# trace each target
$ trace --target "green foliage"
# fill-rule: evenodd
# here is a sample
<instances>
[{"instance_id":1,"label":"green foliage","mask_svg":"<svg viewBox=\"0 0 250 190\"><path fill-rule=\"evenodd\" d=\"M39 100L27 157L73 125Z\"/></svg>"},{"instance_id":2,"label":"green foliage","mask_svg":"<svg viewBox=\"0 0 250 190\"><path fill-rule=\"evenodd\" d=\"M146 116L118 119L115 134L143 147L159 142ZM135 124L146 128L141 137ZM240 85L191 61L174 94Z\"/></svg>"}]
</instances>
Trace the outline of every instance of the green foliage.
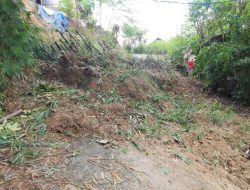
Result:
<instances>
[{"instance_id":1,"label":"green foliage","mask_svg":"<svg viewBox=\"0 0 250 190\"><path fill-rule=\"evenodd\" d=\"M234 145L234 149L240 152L244 150L247 146L247 143L245 139L241 138L238 143Z\"/></svg>"},{"instance_id":2,"label":"green foliage","mask_svg":"<svg viewBox=\"0 0 250 190\"><path fill-rule=\"evenodd\" d=\"M74 1L70 0L60 0L59 3L59 9L63 12L69 17L75 17L76 15L76 10L75 6Z\"/></svg>"},{"instance_id":3,"label":"green foliage","mask_svg":"<svg viewBox=\"0 0 250 190\"><path fill-rule=\"evenodd\" d=\"M127 23L123 24L122 29L122 31L125 37L130 38L142 38L144 31L134 24L130 24Z\"/></svg>"},{"instance_id":4,"label":"green foliage","mask_svg":"<svg viewBox=\"0 0 250 190\"><path fill-rule=\"evenodd\" d=\"M250 123L246 123L246 124L241 125L240 129L245 132L250 132Z\"/></svg>"},{"instance_id":5,"label":"green foliage","mask_svg":"<svg viewBox=\"0 0 250 190\"><path fill-rule=\"evenodd\" d=\"M196 134L194 138L194 140L201 141L204 137L205 136L204 132L200 132Z\"/></svg>"},{"instance_id":6,"label":"green foliage","mask_svg":"<svg viewBox=\"0 0 250 190\"><path fill-rule=\"evenodd\" d=\"M133 23L124 23L122 27L122 31L126 40L124 45L127 50L130 51L131 51L131 48L137 44L139 42L140 44L143 40L143 38L146 33L146 31L140 28Z\"/></svg>"},{"instance_id":7,"label":"green foliage","mask_svg":"<svg viewBox=\"0 0 250 190\"><path fill-rule=\"evenodd\" d=\"M162 128L161 130L160 126L154 125L156 126L149 126L146 120L142 121L144 122L141 122L137 128L140 132L144 133L147 137L153 137L159 139L161 138L162 134Z\"/></svg>"},{"instance_id":8,"label":"green foliage","mask_svg":"<svg viewBox=\"0 0 250 190\"><path fill-rule=\"evenodd\" d=\"M95 21L93 16L93 12L94 10L95 4L93 0L80 0L78 3L78 7L80 14L81 19L82 19L86 22L87 26L91 28L92 27L95 25Z\"/></svg>"},{"instance_id":9,"label":"green foliage","mask_svg":"<svg viewBox=\"0 0 250 190\"><path fill-rule=\"evenodd\" d=\"M93 15L95 4L93 0L80 0L76 1L70 0L60 0L59 3L59 9L64 12L67 16L72 18L75 17L79 17L85 22L88 27L93 27L95 23Z\"/></svg>"},{"instance_id":10,"label":"green foliage","mask_svg":"<svg viewBox=\"0 0 250 190\"><path fill-rule=\"evenodd\" d=\"M205 87L220 93L248 103L250 103L250 50L249 46L250 42L250 26L249 22L250 8L250 1L233 1L231 2L226 2L206 4L194 4L190 6L189 13L189 20L196 31L197 36L196 41L192 46L194 52L199 52L196 61L196 67L195 72L198 77L203 80ZM196 2L205 2L203 0Z\"/></svg>"},{"instance_id":11,"label":"green foliage","mask_svg":"<svg viewBox=\"0 0 250 190\"><path fill-rule=\"evenodd\" d=\"M117 95L116 91L111 91L107 93L103 92L97 92L97 96L102 102L102 103L106 104L110 104L114 102L122 100L122 97L118 95Z\"/></svg>"},{"instance_id":12,"label":"green foliage","mask_svg":"<svg viewBox=\"0 0 250 190\"><path fill-rule=\"evenodd\" d=\"M149 44L141 44L133 49L133 52L139 54L143 53L148 54L169 54L173 63L176 64L183 64L184 62L184 54L187 50L189 46L189 39L186 37L182 35L178 35L178 36L172 38L167 41L162 40L158 40L153 42Z\"/></svg>"},{"instance_id":13,"label":"green foliage","mask_svg":"<svg viewBox=\"0 0 250 190\"><path fill-rule=\"evenodd\" d=\"M170 56L173 63L176 64L180 64L184 63L184 54L187 50L189 41L188 41L187 37L180 35L170 39L168 42L168 52Z\"/></svg>"},{"instance_id":14,"label":"green foliage","mask_svg":"<svg viewBox=\"0 0 250 190\"><path fill-rule=\"evenodd\" d=\"M19 164L25 160L27 158L35 158L42 154L35 148L37 147L32 147L33 143L32 140L29 140L24 138L27 134L27 129L24 131L19 123L11 121L0 125L0 147L12 146L11 147L14 152L14 155L10 161L14 164ZM39 133L34 133L37 134Z\"/></svg>"},{"instance_id":15,"label":"green foliage","mask_svg":"<svg viewBox=\"0 0 250 190\"><path fill-rule=\"evenodd\" d=\"M161 100L166 100L167 98L167 97L164 93L160 93L156 95L150 97L150 100L154 102L159 102Z\"/></svg>"},{"instance_id":16,"label":"green foliage","mask_svg":"<svg viewBox=\"0 0 250 190\"><path fill-rule=\"evenodd\" d=\"M32 149L25 149L21 151L16 153L12 158L11 161L11 163L16 164L20 164L24 162L26 158L27 159L34 159L39 157L39 155L40 157L42 153L40 151Z\"/></svg>"},{"instance_id":17,"label":"green foliage","mask_svg":"<svg viewBox=\"0 0 250 190\"><path fill-rule=\"evenodd\" d=\"M51 111L56 108L56 101L49 101L46 106L47 107L36 108L32 110L25 110L20 116L20 118L16 118L3 122L3 124L0 124L0 147L6 147L10 146L13 152L12 158L10 160L11 163L16 164L20 164L24 162L28 159L34 159L40 156L42 153L38 148L41 144L39 139L45 134L47 128L44 121L48 116ZM21 118L22 123L16 122L16 119L20 120Z\"/></svg>"},{"instance_id":18,"label":"green foliage","mask_svg":"<svg viewBox=\"0 0 250 190\"><path fill-rule=\"evenodd\" d=\"M25 10L24 6L21 1L17 1L1 0L0 5L0 42L1 40L0 47L0 89L4 87L9 80L20 76L20 73L25 66L29 66L33 61L33 50L38 44L36 39L33 34L38 31L29 23L30 17L30 13Z\"/></svg>"},{"instance_id":19,"label":"green foliage","mask_svg":"<svg viewBox=\"0 0 250 190\"><path fill-rule=\"evenodd\" d=\"M143 54L141 53L150 54L167 54L168 50L168 44L167 42L162 40L157 40L159 41L155 41L149 44L141 44L133 49L133 52L137 54Z\"/></svg>"},{"instance_id":20,"label":"green foliage","mask_svg":"<svg viewBox=\"0 0 250 190\"><path fill-rule=\"evenodd\" d=\"M205 87L228 94L235 97L237 99L241 99L246 101L250 101L250 91L249 87L250 83L250 50L249 46L242 44L236 44L236 42L226 42L218 44L214 43L210 46L202 49L197 57L196 61L196 65L195 72L198 77L204 81Z\"/></svg>"},{"instance_id":21,"label":"green foliage","mask_svg":"<svg viewBox=\"0 0 250 190\"><path fill-rule=\"evenodd\" d=\"M205 114L209 121L216 125L222 124L225 121L230 119L234 116L234 112L231 107L227 108L223 108L221 104L217 103L212 103L214 104L209 104L207 109L209 110L205 113Z\"/></svg>"},{"instance_id":22,"label":"green foliage","mask_svg":"<svg viewBox=\"0 0 250 190\"><path fill-rule=\"evenodd\" d=\"M158 119L165 121L169 121L178 123L184 125L188 125L188 124L193 122L193 114L196 110L193 105L189 101L179 98L178 98L171 99L171 100L174 106L174 108L170 109L168 109L165 113L157 115Z\"/></svg>"},{"instance_id":23,"label":"green foliage","mask_svg":"<svg viewBox=\"0 0 250 190\"><path fill-rule=\"evenodd\" d=\"M229 1L225 2L206 4L194 4L190 6L189 11L189 20L193 25L196 31L199 36L200 43L202 44L205 42L209 41L210 38L216 35L223 35L224 38L226 34L227 35L234 36L238 36L238 33L243 30L249 29L249 13L248 9L249 5L249 1ZM207 2L204 0L195 0L195 2Z\"/></svg>"}]
</instances>

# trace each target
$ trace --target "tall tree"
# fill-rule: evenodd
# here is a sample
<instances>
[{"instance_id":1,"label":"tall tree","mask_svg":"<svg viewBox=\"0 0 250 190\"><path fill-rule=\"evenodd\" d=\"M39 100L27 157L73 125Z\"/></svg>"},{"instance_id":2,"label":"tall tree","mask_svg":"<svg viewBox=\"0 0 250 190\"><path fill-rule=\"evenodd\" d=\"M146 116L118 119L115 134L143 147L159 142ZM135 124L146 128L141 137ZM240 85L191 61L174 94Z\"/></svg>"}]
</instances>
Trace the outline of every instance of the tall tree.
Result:
<instances>
[{"instance_id":1,"label":"tall tree","mask_svg":"<svg viewBox=\"0 0 250 190\"><path fill-rule=\"evenodd\" d=\"M137 45L137 43L141 43L143 41L144 37L145 33L146 35L146 30L140 28L133 23L124 23L122 27L122 31L124 35L123 35L125 39L125 43L124 46L125 46L129 49L133 48L132 47Z\"/></svg>"}]
</instances>

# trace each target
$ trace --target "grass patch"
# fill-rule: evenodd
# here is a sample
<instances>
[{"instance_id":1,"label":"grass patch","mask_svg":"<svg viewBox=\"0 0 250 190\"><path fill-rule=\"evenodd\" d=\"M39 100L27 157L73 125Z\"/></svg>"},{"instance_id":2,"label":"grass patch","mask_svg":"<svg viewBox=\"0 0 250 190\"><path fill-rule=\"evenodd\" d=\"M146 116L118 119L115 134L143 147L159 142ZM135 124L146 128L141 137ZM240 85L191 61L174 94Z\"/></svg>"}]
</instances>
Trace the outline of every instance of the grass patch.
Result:
<instances>
[{"instance_id":1,"label":"grass patch","mask_svg":"<svg viewBox=\"0 0 250 190\"><path fill-rule=\"evenodd\" d=\"M197 108L192 105L190 101L187 100L180 97L173 97L168 95L162 94L164 95L159 94L159 95L151 97L153 101L165 100L169 101L173 104L174 108L166 110L164 113L160 113L155 116L160 120L168 121L177 123L182 125L186 125L194 122L193 117L194 112L197 111Z\"/></svg>"},{"instance_id":2,"label":"grass patch","mask_svg":"<svg viewBox=\"0 0 250 190\"><path fill-rule=\"evenodd\" d=\"M19 164L23 163L26 159L35 159L41 156L42 154L42 152L37 149L33 148L34 149L25 149L27 148L23 149L24 150L20 151L13 155L12 160L11 158L11 163L15 164Z\"/></svg>"},{"instance_id":3,"label":"grass patch","mask_svg":"<svg viewBox=\"0 0 250 190\"><path fill-rule=\"evenodd\" d=\"M156 124L155 126L149 126L147 122L146 121L145 119L144 122L140 123L138 127L137 126L137 130L143 133L148 137L153 137L159 139L161 139L161 137L163 133L162 129L161 128L161 127Z\"/></svg>"},{"instance_id":4,"label":"grass patch","mask_svg":"<svg viewBox=\"0 0 250 190\"><path fill-rule=\"evenodd\" d=\"M142 114L144 114L144 112L149 113L155 118L155 126L148 126L146 121L145 123L145 118L140 118L139 127L137 125L137 129L139 129L141 133L142 132L148 136L153 137L159 138L168 131L164 130L163 129L160 125L157 125L166 121L174 122L179 124L183 127L180 133L184 132L188 132L191 129L195 129L199 127L198 124L195 123L193 119L193 115L198 109L192 105L189 101L179 97L175 97L162 93L158 94L150 97L151 102L147 102L147 103L141 101L137 102L134 103L136 109L139 109ZM169 109L164 112L161 111L156 103L157 103L162 100L166 100L169 101L174 105L173 108ZM138 117L136 117L132 115L131 117L130 115L130 120L132 124L138 123ZM171 134L171 135L175 140L179 142L181 141L179 132L178 134Z\"/></svg>"},{"instance_id":5,"label":"grass patch","mask_svg":"<svg viewBox=\"0 0 250 190\"><path fill-rule=\"evenodd\" d=\"M165 132L161 126L159 125L157 119L152 127L147 121L147 117L146 113L150 113L153 116L155 116L159 111L157 107L154 104L150 103L145 103L141 101L134 103L136 109L140 109L138 110L140 111L134 110L134 112L130 114L129 118L129 122L133 125L135 129L141 132L147 136L148 137L153 137L159 139L161 139L162 134L166 133Z\"/></svg>"},{"instance_id":6,"label":"grass patch","mask_svg":"<svg viewBox=\"0 0 250 190\"><path fill-rule=\"evenodd\" d=\"M116 91L112 90L114 91L107 92L109 93L101 92L96 92L97 97L101 100L103 104L110 104L114 102L121 101L123 98L121 96L117 95Z\"/></svg>"},{"instance_id":7,"label":"grass patch","mask_svg":"<svg viewBox=\"0 0 250 190\"><path fill-rule=\"evenodd\" d=\"M250 123L248 120L247 122L241 125L240 128L242 131L246 132L250 132Z\"/></svg>"},{"instance_id":8,"label":"grass patch","mask_svg":"<svg viewBox=\"0 0 250 190\"><path fill-rule=\"evenodd\" d=\"M140 101L139 101L135 103L135 108L139 109L146 112L153 114L153 115L158 113L160 112L156 105L152 103L147 103Z\"/></svg>"},{"instance_id":9,"label":"grass patch","mask_svg":"<svg viewBox=\"0 0 250 190\"><path fill-rule=\"evenodd\" d=\"M219 125L226 121L227 120L231 119L234 115L235 113L233 109L231 107L227 108L223 108L223 106L221 104L216 102L212 104L207 107L207 112L205 114L208 120L215 125Z\"/></svg>"},{"instance_id":10,"label":"grass patch","mask_svg":"<svg viewBox=\"0 0 250 190\"><path fill-rule=\"evenodd\" d=\"M167 94L161 93L158 94L150 97L150 100L153 102L158 102L162 100L167 100L168 99L166 95Z\"/></svg>"},{"instance_id":11,"label":"grass patch","mask_svg":"<svg viewBox=\"0 0 250 190\"><path fill-rule=\"evenodd\" d=\"M246 147L247 145L247 141L246 143L245 139L241 138L238 143L234 145L234 149L239 152L243 151Z\"/></svg>"}]
</instances>

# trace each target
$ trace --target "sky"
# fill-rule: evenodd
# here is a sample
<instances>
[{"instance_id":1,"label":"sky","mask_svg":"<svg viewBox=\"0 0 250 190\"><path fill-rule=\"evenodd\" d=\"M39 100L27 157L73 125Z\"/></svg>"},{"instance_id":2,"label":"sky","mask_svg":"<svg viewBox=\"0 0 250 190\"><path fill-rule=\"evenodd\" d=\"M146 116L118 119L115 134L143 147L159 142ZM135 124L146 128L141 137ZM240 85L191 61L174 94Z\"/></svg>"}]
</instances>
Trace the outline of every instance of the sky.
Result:
<instances>
[{"instance_id":1,"label":"sky","mask_svg":"<svg viewBox=\"0 0 250 190\"><path fill-rule=\"evenodd\" d=\"M158 37L162 39L166 40L174 36L179 33L180 33L180 29L182 24L185 20L188 10L188 5L182 4L161 3L150 0L129 0L125 5L133 11L130 13L124 13L124 11L114 10L103 5L102 14L102 26L106 29L110 29L114 23L115 24L122 25L126 20L125 15L131 16L137 21L137 25L147 30L146 38L148 43L154 40ZM97 24L100 24L100 12L98 7L95 13L97 21ZM187 2L187 0L177 0L183 2Z\"/></svg>"}]
</instances>

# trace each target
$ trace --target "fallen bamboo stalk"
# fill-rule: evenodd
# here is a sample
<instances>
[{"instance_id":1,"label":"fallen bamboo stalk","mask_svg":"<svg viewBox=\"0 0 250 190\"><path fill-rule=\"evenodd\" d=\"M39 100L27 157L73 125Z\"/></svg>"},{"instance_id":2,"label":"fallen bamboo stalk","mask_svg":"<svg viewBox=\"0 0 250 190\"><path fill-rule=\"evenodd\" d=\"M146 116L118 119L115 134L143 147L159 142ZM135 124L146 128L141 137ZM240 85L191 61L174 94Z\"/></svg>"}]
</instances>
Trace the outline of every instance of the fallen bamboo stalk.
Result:
<instances>
[{"instance_id":1,"label":"fallen bamboo stalk","mask_svg":"<svg viewBox=\"0 0 250 190\"><path fill-rule=\"evenodd\" d=\"M4 122L4 121L16 116L22 113L24 111L21 109L19 110L18 110L15 112L6 116L1 119L0 118L0 123Z\"/></svg>"},{"instance_id":2,"label":"fallen bamboo stalk","mask_svg":"<svg viewBox=\"0 0 250 190\"><path fill-rule=\"evenodd\" d=\"M66 30L70 36L82 50L84 53L85 50L84 49L80 44L69 30Z\"/></svg>"},{"instance_id":3,"label":"fallen bamboo stalk","mask_svg":"<svg viewBox=\"0 0 250 190\"><path fill-rule=\"evenodd\" d=\"M70 46L68 47L74 46L77 51L78 49L76 45L74 45L76 44L71 41L69 43L69 39L68 41L65 36L61 33L59 31L59 33L64 40L65 42L66 43Z\"/></svg>"},{"instance_id":4,"label":"fallen bamboo stalk","mask_svg":"<svg viewBox=\"0 0 250 190\"><path fill-rule=\"evenodd\" d=\"M80 37L84 43L89 52L92 53L92 49L90 44L82 37L80 33L76 30L76 32Z\"/></svg>"}]
</instances>

